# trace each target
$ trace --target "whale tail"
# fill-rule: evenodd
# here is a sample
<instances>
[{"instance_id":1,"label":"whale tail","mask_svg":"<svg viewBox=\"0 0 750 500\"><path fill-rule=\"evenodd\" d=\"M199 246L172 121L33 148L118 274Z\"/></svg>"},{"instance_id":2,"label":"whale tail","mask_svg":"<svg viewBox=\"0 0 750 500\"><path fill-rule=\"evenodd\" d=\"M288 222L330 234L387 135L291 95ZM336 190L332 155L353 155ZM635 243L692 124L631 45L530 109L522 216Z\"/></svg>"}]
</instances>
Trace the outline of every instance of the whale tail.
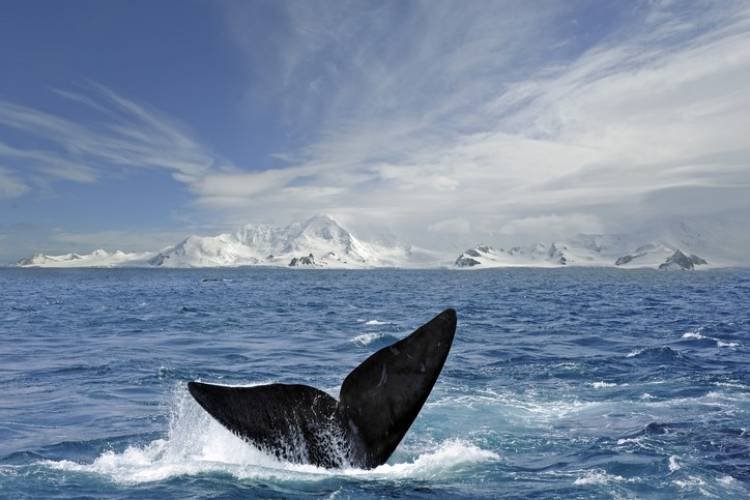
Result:
<instances>
[{"instance_id":1,"label":"whale tail","mask_svg":"<svg viewBox=\"0 0 750 500\"><path fill-rule=\"evenodd\" d=\"M457 320L454 309L447 309L403 339L374 353L347 375L341 387L339 401L319 389L300 384L273 384L250 387L232 387L193 382L188 383L189 392L203 408L230 431L284 460L313 464L327 468L349 466L371 468L385 463L410 427L429 395L443 367L454 338Z\"/></svg>"}]
</instances>

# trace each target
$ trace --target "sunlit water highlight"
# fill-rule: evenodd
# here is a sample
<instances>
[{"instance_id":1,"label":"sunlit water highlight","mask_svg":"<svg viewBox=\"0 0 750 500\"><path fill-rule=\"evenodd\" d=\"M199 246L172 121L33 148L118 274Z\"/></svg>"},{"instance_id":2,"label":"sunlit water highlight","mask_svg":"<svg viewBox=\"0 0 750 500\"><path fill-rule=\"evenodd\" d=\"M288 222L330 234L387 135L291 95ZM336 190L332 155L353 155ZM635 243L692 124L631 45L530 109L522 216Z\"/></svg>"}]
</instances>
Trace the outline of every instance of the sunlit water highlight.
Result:
<instances>
[{"instance_id":1,"label":"sunlit water highlight","mask_svg":"<svg viewBox=\"0 0 750 500\"><path fill-rule=\"evenodd\" d=\"M0 497L294 497L301 496L366 497L397 496L416 497L741 497L749 494L750 475L750 272L742 270L681 273L580 269L543 270L521 269L473 272L427 271L289 271L274 269L195 270L4 270L0 271ZM332 470L282 462L238 439L209 417L188 395L184 383L191 379L248 386L277 381L307 383L336 395L345 375L373 351L400 338L448 305L459 309L459 328L453 350L438 384L407 437L387 464L372 470Z\"/></svg>"}]
</instances>

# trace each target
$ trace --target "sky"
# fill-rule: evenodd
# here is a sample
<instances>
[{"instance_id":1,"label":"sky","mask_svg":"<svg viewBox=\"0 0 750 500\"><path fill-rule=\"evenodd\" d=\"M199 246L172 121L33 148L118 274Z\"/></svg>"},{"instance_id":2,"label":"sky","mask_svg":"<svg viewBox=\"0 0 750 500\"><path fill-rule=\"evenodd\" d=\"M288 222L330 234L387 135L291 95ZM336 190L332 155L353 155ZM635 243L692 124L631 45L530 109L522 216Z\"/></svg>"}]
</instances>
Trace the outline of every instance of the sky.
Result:
<instances>
[{"instance_id":1,"label":"sky","mask_svg":"<svg viewBox=\"0 0 750 500\"><path fill-rule=\"evenodd\" d=\"M478 243L507 244L560 239L579 233L627 233L662 228L680 222L741 232L750 216L750 2L716 1L354 1L22 1L4 1L0 34L0 263L34 253L88 252L96 248L132 251L158 250L191 234L213 235L250 223L284 224L320 213L330 214L361 237L457 252ZM739 238L735 252L750 252L748 240Z\"/></svg>"}]
</instances>

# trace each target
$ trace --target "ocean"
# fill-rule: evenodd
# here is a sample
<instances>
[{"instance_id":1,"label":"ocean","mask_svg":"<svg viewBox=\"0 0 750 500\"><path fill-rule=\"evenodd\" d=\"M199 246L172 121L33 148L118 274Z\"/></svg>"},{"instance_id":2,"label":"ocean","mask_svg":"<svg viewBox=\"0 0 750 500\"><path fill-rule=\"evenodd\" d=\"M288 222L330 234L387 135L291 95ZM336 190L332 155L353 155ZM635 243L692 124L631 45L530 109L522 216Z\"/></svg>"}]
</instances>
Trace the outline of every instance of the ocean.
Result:
<instances>
[{"instance_id":1,"label":"ocean","mask_svg":"<svg viewBox=\"0 0 750 500\"><path fill-rule=\"evenodd\" d=\"M226 269L5 269L0 269L0 498L285 498L294 497L363 498L653 498L692 497L741 498L750 495L750 270L729 269L694 272L572 268L465 271ZM431 395L416 421L388 463L373 470L332 470L281 462L235 437L205 413L186 392L190 379L223 384L304 383L336 395L345 376L371 353L406 335L448 306L458 310L458 327L453 348Z\"/></svg>"}]
</instances>

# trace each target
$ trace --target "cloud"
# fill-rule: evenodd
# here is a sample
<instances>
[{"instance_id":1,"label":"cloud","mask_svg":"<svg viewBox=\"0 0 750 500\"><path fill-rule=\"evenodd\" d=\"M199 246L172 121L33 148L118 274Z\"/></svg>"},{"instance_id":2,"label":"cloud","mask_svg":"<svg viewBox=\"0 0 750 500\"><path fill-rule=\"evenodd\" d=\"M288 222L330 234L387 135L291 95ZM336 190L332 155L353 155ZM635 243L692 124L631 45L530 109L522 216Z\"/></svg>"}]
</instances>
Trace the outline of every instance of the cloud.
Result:
<instances>
[{"instance_id":1,"label":"cloud","mask_svg":"<svg viewBox=\"0 0 750 500\"><path fill-rule=\"evenodd\" d=\"M96 178L95 170L87 165L68 160L56 153L50 151L22 149L15 148L0 141L0 157L4 157L11 160L19 159L33 165L38 170L52 177L68 180L81 183L88 183L93 182Z\"/></svg>"},{"instance_id":2,"label":"cloud","mask_svg":"<svg viewBox=\"0 0 750 500\"><path fill-rule=\"evenodd\" d=\"M477 240L535 232L538 238L564 231L628 230L645 222L656 224L690 212L682 203L691 198L704 215L719 214L730 208L750 214L750 201L738 192L750 185L750 149L745 138L750 122L750 15L746 4L639 3L632 8L598 14L619 18L609 31L593 41L581 40L573 22L584 13L559 5L540 15L532 5L472 2L457 9L451 2L411 3L406 7L386 2L371 8L318 13L296 4L284 14L290 42L278 46L287 104L303 122L306 116L317 117L320 133L307 147L290 156L292 166L235 177L219 173L209 173L196 191L203 206L224 210L229 217L293 217L304 211L344 212L362 228L387 220L399 233L431 241L442 220L467 220ZM253 54L248 33L238 36L238 43ZM306 105L326 107L324 111L303 109Z\"/></svg>"},{"instance_id":3,"label":"cloud","mask_svg":"<svg viewBox=\"0 0 750 500\"><path fill-rule=\"evenodd\" d=\"M16 178L7 168L0 167L0 199L16 198L22 195L29 190L29 187L21 181Z\"/></svg>"},{"instance_id":4,"label":"cloud","mask_svg":"<svg viewBox=\"0 0 750 500\"><path fill-rule=\"evenodd\" d=\"M543 234L551 240L563 239L579 233L588 234L597 234L603 232L603 227L599 218L593 215L577 213L562 215L546 215L514 219L499 228L499 234L511 236L515 239L528 240Z\"/></svg>"},{"instance_id":5,"label":"cloud","mask_svg":"<svg viewBox=\"0 0 750 500\"><path fill-rule=\"evenodd\" d=\"M133 252L142 252L159 250L171 245L185 238L187 234L183 231L144 230L110 230L91 232L73 232L56 229L49 234L49 253L73 251L83 249L88 252L98 248L103 248L111 251L118 250Z\"/></svg>"},{"instance_id":6,"label":"cloud","mask_svg":"<svg viewBox=\"0 0 750 500\"><path fill-rule=\"evenodd\" d=\"M552 239L570 232L625 231L687 217L725 217L727 213L750 215L750 172L747 134L750 124L750 10L745 2L643 2L615 4L564 2L545 5L545 10L528 2L385 2L318 5L307 2L226 3L226 31L244 55L249 73L248 92L253 98L246 112L262 101L278 103L280 124L294 140L276 154L273 168L257 170L258 158L232 164L195 138L184 125L156 110L93 82L76 91L55 90L59 96L94 113L99 121L86 124L19 104L0 102L0 125L29 134L44 144L33 149L15 144L0 144L2 161L23 161L36 173L77 182L92 182L112 171L149 168L168 172L193 193L197 209L226 225L253 221L279 223L320 212L332 214L363 235L378 228L423 246L479 242L510 244L517 238ZM14 168L15 182L26 185L27 177Z\"/></svg>"},{"instance_id":7,"label":"cloud","mask_svg":"<svg viewBox=\"0 0 750 500\"><path fill-rule=\"evenodd\" d=\"M189 185L214 170L228 171L233 168L228 162L224 162L195 139L176 121L116 93L107 87L96 83L88 83L85 87L89 94L55 89L57 95L93 110L100 119L87 124L33 108L0 100L0 125L19 131L45 145L45 149L14 146L0 142L0 157L24 166L13 169L18 173L22 172L42 174L46 178L56 178L81 183L90 183L116 169L160 169L171 173L175 180Z\"/></svg>"},{"instance_id":8,"label":"cloud","mask_svg":"<svg viewBox=\"0 0 750 500\"><path fill-rule=\"evenodd\" d=\"M455 218L447 219L429 225L427 229L431 232L447 233L458 234L467 234L471 232L471 224L468 220L458 217Z\"/></svg>"}]
</instances>

